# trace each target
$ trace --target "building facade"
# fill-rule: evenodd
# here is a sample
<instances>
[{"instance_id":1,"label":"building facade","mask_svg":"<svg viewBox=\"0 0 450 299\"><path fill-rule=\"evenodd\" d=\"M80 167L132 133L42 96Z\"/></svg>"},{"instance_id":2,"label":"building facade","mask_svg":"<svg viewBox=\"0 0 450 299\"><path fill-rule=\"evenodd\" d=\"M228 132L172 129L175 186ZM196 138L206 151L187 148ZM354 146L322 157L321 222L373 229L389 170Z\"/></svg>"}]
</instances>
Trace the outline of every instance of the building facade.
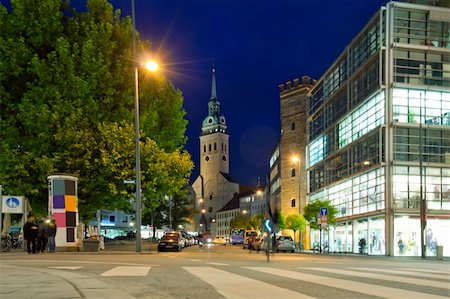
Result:
<instances>
[{"instance_id":1,"label":"building facade","mask_svg":"<svg viewBox=\"0 0 450 299\"><path fill-rule=\"evenodd\" d=\"M196 227L198 232L215 234L216 224L216 213L233 197L235 193L239 193L239 183L235 182L229 174L229 137L226 120L220 111L220 103L217 96L216 85L216 71L213 67L211 95L208 105L208 113L203 122L201 130L200 143L200 174L196 179L192 185L196 197L195 204L196 210L200 212L196 220Z\"/></svg>"},{"instance_id":2,"label":"building facade","mask_svg":"<svg viewBox=\"0 0 450 299\"><path fill-rule=\"evenodd\" d=\"M306 191L305 150L307 142L306 133L306 108L308 99L307 95L316 82L306 75L300 79L295 79L284 84L279 85L280 93L280 106L281 136L279 146L277 151L278 157L272 156L271 161L271 168L277 158L279 161L279 168L272 168L270 176L272 181L275 179L279 180L280 191L279 204L279 210L286 216L293 214L303 214L303 209L306 203ZM271 191L272 195L276 185L272 184ZM298 235L295 240L299 240Z\"/></svg>"},{"instance_id":3,"label":"building facade","mask_svg":"<svg viewBox=\"0 0 450 299\"><path fill-rule=\"evenodd\" d=\"M326 240L332 250L357 253L359 240L366 239L366 253L376 255L390 255L431 256L436 254L437 246L443 246L445 256L450 256L450 33L450 8L395 2L389 2L376 13L322 77L310 92L308 103L307 185L308 201L329 200L338 210L337 225L328 232ZM312 230L310 237L313 241L318 239L318 233Z\"/></svg>"}]
</instances>

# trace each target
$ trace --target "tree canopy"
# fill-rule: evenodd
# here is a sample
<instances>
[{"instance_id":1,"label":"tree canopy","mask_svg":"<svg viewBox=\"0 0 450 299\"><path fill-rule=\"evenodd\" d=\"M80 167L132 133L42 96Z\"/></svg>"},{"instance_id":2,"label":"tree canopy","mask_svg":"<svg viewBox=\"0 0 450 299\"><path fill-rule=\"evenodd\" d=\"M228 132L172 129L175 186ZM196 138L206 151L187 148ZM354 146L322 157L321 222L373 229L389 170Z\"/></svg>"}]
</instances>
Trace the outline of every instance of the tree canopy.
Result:
<instances>
[{"instance_id":1,"label":"tree canopy","mask_svg":"<svg viewBox=\"0 0 450 299\"><path fill-rule=\"evenodd\" d=\"M6 193L26 196L30 200L34 209L45 213L48 193L46 176L55 173L70 173L79 177L78 190L80 216L86 220L93 216L96 209L130 208L128 200L135 191L122 183L124 179L135 179L134 106L134 65L132 47L132 25L130 17L122 17L120 10L116 10L105 0L88 0L86 10L79 13L65 1L55 0L11 0L11 7L0 6L0 106L0 180ZM181 93L162 75L150 77L140 72L139 80L142 187L146 206L154 209L161 204L164 195L177 195L187 184L193 165L188 153L183 150L186 140L185 132L187 124ZM138 34L137 47L139 57L151 50L151 42L140 40Z\"/></svg>"},{"instance_id":2,"label":"tree canopy","mask_svg":"<svg viewBox=\"0 0 450 299\"><path fill-rule=\"evenodd\" d=\"M330 201L317 200L313 202L311 202L305 207L304 212L304 217L309 223L311 228L317 229L318 227L318 220L317 218L320 213L320 209L323 208L328 208L328 224L332 225L336 224L336 219L337 209L332 205Z\"/></svg>"}]
</instances>

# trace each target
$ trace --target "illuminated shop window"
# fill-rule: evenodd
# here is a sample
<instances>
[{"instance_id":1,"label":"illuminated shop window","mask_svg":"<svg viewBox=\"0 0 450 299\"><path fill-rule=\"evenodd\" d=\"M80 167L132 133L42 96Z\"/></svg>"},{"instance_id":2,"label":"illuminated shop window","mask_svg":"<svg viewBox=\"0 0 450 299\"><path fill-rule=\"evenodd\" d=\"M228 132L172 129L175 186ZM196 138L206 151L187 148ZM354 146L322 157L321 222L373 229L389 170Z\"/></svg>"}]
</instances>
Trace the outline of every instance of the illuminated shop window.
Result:
<instances>
[{"instance_id":1,"label":"illuminated shop window","mask_svg":"<svg viewBox=\"0 0 450 299\"><path fill-rule=\"evenodd\" d=\"M394 122L405 123L419 123L433 125L450 125L450 92L413 89L394 88L393 93L393 100Z\"/></svg>"}]
</instances>

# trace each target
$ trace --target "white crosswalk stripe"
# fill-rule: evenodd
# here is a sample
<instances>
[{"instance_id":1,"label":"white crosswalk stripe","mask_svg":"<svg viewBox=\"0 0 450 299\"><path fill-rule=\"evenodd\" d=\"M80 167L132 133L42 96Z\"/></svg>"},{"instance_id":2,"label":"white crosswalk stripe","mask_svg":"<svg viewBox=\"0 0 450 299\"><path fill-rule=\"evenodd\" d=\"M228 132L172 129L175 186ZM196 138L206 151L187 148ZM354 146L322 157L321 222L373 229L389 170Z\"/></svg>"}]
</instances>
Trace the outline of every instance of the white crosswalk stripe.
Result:
<instances>
[{"instance_id":1,"label":"white crosswalk stripe","mask_svg":"<svg viewBox=\"0 0 450 299\"><path fill-rule=\"evenodd\" d=\"M184 267L182 268L211 285L220 293L227 298L240 299L245 299L252 298L256 296L260 299L270 298L271 299L275 298L294 299L308 299L312 297L296 292L252 279L225 271L216 269L212 267ZM258 290L257 295L254 290Z\"/></svg>"},{"instance_id":2,"label":"white crosswalk stripe","mask_svg":"<svg viewBox=\"0 0 450 299\"><path fill-rule=\"evenodd\" d=\"M101 276L146 276L148 273L151 267L141 266L118 266L101 274Z\"/></svg>"},{"instance_id":3,"label":"white crosswalk stripe","mask_svg":"<svg viewBox=\"0 0 450 299\"><path fill-rule=\"evenodd\" d=\"M411 291L378 285L358 282L348 280L303 273L294 271L283 270L269 267L243 267L251 270L269 274L308 282L342 289L385 298L398 299L398 298L419 299L427 298L428 299L443 299L448 297L441 296L430 294L423 294L425 293Z\"/></svg>"},{"instance_id":4,"label":"white crosswalk stripe","mask_svg":"<svg viewBox=\"0 0 450 299\"><path fill-rule=\"evenodd\" d=\"M384 273L398 274L407 275L412 275L414 274L412 269L408 270L409 271L401 270L382 269L374 268L350 268L356 270L372 271ZM443 274L427 273L423 272L425 273L416 274L425 277L430 278L445 279L449 279L450 272L449 274Z\"/></svg>"},{"instance_id":5,"label":"white crosswalk stripe","mask_svg":"<svg viewBox=\"0 0 450 299\"><path fill-rule=\"evenodd\" d=\"M447 282L433 281L429 280L417 279L409 277L396 276L390 275L379 274L370 272L364 271L366 272L357 272L348 270L332 269L328 268L324 269L320 268L302 268L300 269L306 269L316 271L320 271L324 272L344 275L370 278L382 280L399 282L425 286L427 286L446 289L450 289L450 284Z\"/></svg>"},{"instance_id":6,"label":"white crosswalk stripe","mask_svg":"<svg viewBox=\"0 0 450 299\"><path fill-rule=\"evenodd\" d=\"M206 262L206 264L214 265L221 266L228 266L228 264L213 262Z\"/></svg>"},{"instance_id":7,"label":"white crosswalk stripe","mask_svg":"<svg viewBox=\"0 0 450 299\"><path fill-rule=\"evenodd\" d=\"M77 270L82 268L82 266L57 266L53 267L47 267L51 269L67 270Z\"/></svg>"}]
</instances>

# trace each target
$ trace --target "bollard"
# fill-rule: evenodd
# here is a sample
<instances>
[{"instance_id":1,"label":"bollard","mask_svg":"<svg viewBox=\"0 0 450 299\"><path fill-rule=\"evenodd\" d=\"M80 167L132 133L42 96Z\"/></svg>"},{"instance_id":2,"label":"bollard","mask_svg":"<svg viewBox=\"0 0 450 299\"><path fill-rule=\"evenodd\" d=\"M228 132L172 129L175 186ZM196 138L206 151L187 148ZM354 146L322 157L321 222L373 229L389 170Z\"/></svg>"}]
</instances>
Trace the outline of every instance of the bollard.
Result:
<instances>
[{"instance_id":1,"label":"bollard","mask_svg":"<svg viewBox=\"0 0 450 299\"><path fill-rule=\"evenodd\" d=\"M439 260L443 260L443 246L436 246L436 258Z\"/></svg>"}]
</instances>

